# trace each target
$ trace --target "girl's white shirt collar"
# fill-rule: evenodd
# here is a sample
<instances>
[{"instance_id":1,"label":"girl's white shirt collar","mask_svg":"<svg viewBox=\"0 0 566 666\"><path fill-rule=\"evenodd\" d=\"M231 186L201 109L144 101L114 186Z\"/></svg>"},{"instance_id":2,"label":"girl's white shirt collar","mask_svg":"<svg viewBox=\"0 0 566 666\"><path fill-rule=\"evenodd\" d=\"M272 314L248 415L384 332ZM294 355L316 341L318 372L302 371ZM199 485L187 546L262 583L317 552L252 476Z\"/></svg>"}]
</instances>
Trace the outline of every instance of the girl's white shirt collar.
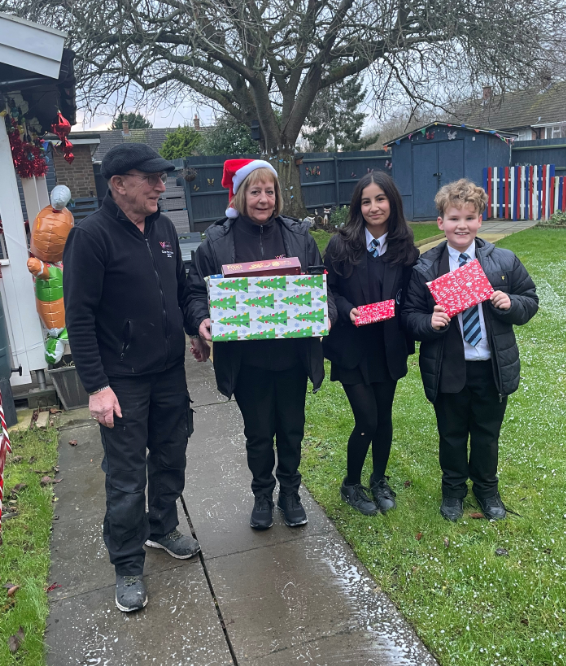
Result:
<instances>
[{"instance_id":1,"label":"girl's white shirt collar","mask_svg":"<svg viewBox=\"0 0 566 666\"><path fill-rule=\"evenodd\" d=\"M387 250L387 240L388 232L385 232L382 236L378 238L379 242L379 256L383 255ZM375 239L365 226L366 245L368 251L373 252L372 241Z\"/></svg>"}]
</instances>

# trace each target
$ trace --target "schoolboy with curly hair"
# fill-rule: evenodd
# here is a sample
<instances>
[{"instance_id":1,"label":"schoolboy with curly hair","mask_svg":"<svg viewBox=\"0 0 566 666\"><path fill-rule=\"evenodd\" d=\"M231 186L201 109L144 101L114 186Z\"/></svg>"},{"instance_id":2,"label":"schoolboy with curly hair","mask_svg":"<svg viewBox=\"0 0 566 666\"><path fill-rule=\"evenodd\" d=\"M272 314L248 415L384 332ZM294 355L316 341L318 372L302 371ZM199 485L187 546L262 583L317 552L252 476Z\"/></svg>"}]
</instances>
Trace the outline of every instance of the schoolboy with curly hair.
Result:
<instances>
[{"instance_id":1,"label":"schoolboy with curly hair","mask_svg":"<svg viewBox=\"0 0 566 666\"><path fill-rule=\"evenodd\" d=\"M496 520L506 518L506 510L499 493L497 472L499 435L509 395L518 389L520 375L520 361L513 326L526 324L539 309L535 286L526 269L512 251L497 247L477 236L487 201L486 191L465 178L441 187L435 198L438 213L437 225L445 234L446 240L420 257L413 270L402 315L403 325L415 339L421 341L419 363L426 396L434 405L439 436L439 456L442 473L442 500L440 512L443 517L454 522L463 516L463 500L467 493L467 479L471 479L475 496L486 518ZM490 300L468 309L451 320L441 306L435 304L426 283L477 258L494 289Z\"/></svg>"}]
</instances>

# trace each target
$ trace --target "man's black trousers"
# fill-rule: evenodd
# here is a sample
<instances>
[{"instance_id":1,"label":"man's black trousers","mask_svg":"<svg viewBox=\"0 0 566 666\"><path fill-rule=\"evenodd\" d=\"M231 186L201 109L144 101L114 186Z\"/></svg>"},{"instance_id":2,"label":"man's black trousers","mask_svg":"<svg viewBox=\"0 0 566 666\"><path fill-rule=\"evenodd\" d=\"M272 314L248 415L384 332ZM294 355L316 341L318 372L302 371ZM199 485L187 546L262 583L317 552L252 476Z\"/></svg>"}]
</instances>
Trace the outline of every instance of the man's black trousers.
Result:
<instances>
[{"instance_id":1,"label":"man's black trousers","mask_svg":"<svg viewBox=\"0 0 566 666\"><path fill-rule=\"evenodd\" d=\"M467 478L473 481L473 493L480 498L492 497L498 490L497 466L498 462L498 441L507 403L507 397L500 399L493 377L492 361L466 361L466 385L459 393L440 393L434 404L439 435L439 459L443 474L442 481L442 492L445 497L464 498L467 493ZM468 460L468 438L470 442L470 452Z\"/></svg>"},{"instance_id":2,"label":"man's black trousers","mask_svg":"<svg viewBox=\"0 0 566 666\"><path fill-rule=\"evenodd\" d=\"M271 499L276 482L273 472L275 463L274 436L276 441L278 462L276 473L282 493L287 494L298 490L302 478L298 470L301 457L301 445L304 434L307 375L302 366L297 365L287 370L275 371L246 365L241 367L236 383L235 396L244 420L248 465L253 477L251 488L255 496L263 495Z\"/></svg>"},{"instance_id":3,"label":"man's black trousers","mask_svg":"<svg viewBox=\"0 0 566 666\"><path fill-rule=\"evenodd\" d=\"M109 382L118 399L123 418L114 418L114 428L100 427L104 451L103 470L106 474L106 496L107 508L104 524L104 538L112 563L119 575L138 575L142 573L145 559L144 542L149 538L155 540L173 531L178 524L176 503L184 488L187 440L192 431L192 418L185 376L184 366L180 364L163 372L143 376L110 378ZM148 499L149 513L146 513L145 481L148 485Z\"/></svg>"}]
</instances>

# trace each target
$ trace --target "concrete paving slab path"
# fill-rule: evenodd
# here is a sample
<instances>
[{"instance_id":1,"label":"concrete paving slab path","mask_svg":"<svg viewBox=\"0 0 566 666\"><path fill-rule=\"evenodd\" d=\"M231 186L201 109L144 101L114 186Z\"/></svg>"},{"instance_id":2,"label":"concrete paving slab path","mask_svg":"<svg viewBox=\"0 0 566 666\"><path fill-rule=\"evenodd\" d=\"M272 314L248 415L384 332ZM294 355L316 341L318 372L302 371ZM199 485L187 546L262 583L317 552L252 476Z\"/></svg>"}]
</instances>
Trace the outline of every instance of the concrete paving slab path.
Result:
<instances>
[{"instance_id":1,"label":"concrete paving slab path","mask_svg":"<svg viewBox=\"0 0 566 666\"><path fill-rule=\"evenodd\" d=\"M187 482L179 507L180 531L196 535L203 550L199 557L183 562L171 558L163 551L147 550L145 573L150 602L143 612L123 615L114 605L114 575L102 538L102 523L105 509L104 476L100 468L102 457L99 429L83 409L60 418L59 468L63 481L54 487L57 498L53 527L51 581L61 585L50 593L51 608L46 635L49 666L135 666L140 663L161 666L288 666L296 663L317 666L433 666L437 663L339 535L331 521L303 487L301 493L310 520L306 526L290 530L277 512L272 530L257 533L248 526L253 500L246 461L242 419L236 405L216 392L212 364L199 364L187 357L187 375L195 412L195 432L187 448Z\"/></svg>"}]
</instances>

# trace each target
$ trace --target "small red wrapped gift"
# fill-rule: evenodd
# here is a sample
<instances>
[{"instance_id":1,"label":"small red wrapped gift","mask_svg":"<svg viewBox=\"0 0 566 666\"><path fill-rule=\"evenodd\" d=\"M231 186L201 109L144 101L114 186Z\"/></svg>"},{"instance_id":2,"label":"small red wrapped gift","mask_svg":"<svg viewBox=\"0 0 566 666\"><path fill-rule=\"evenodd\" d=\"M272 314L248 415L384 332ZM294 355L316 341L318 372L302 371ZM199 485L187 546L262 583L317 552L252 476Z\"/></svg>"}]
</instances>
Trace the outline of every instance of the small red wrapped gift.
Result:
<instances>
[{"instance_id":1,"label":"small red wrapped gift","mask_svg":"<svg viewBox=\"0 0 566 666\"><path fill-rule=\"evenodd\" d=\"M488 300L494 291L478 260L475 260L426 284L427 285L436 303L444 308L445 312L451 318L473 306Z\"/></svg>"},{"instance_id":2,"label":"small red wrapped gift","mask_svg":"<svg viewBox=\"0 0 566 666\"><path fill-rule=\"evenodd\" d=\"M301 274L301 267L300 260L296 257L289 258L283 258L225 265L222 266L222 273L224 277L246 277L276 275L280 276L285 275Z\"/></svg>"},{"instance_id":3,"label":"small red wrapped gift","mask_svg":"<svg viewBox=\"0 0 566 666\"><path fill-rule=\"evenodd\" d=\"M356 307L360 314L354 322L357 327L382 321L393 318L395 315L395 302L394 298L389 300Z\"/></svg>"}]
</instances>

